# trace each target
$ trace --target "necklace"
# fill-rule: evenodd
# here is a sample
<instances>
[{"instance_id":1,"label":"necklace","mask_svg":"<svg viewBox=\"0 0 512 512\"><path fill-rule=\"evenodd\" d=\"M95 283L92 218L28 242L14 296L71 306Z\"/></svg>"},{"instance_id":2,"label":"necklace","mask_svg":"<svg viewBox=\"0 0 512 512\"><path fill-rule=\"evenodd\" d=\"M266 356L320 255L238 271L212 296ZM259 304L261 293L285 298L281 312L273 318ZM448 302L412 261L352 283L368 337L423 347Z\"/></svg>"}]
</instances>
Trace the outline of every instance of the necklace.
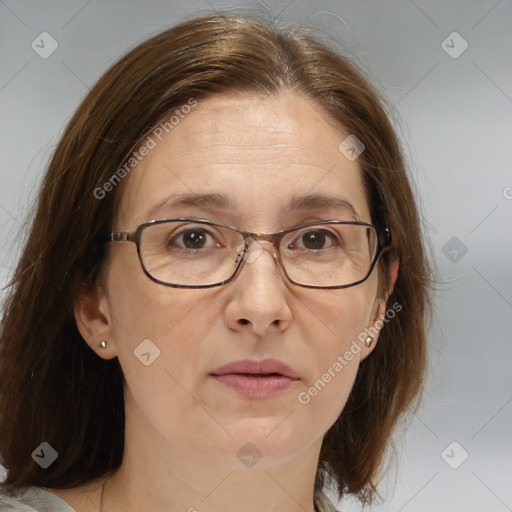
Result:
<instances>
[{"instance_id":1,"label":"necklace","mask_svg":"<svg viewBox=\"0 0 512 512\"><path fill-rule=\"evenodd\" d=\"M104 512L103 508L104 492L105 488L108 478L106 478L103 483L102 486L100 498L100 503L99 512Z\"/></svg>"},{"instance_id":2,"label":"necklace","mask_svg":"<svg viewBox=\"0 0 512 512\"><path fill-rule=\"evenodd\" d=\"M103 483L102 486L100 498L100 503L99 512L104 512L103 506L104 502L104 493L107 481L108 481L108 478L106 478ZM316 500L314 500L314 508L315 512L319 512L319 508L318 508Z\"/></svg>"}]
</instances>

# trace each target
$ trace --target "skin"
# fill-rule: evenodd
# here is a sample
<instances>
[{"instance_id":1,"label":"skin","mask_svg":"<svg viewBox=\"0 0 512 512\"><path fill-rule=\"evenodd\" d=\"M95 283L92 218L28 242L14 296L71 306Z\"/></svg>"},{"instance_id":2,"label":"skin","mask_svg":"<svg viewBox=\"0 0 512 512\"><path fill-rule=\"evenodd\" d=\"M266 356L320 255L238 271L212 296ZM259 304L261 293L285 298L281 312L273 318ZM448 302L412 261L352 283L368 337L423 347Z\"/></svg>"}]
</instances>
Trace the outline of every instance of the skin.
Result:
<instances>
[{"instance_id":1,"label":"skin","mask_svg":"<svg viewBox=\"0 0 512 512\"><path fill-rule=\"evenodd\" d=\"M101 358L118 357L125 374L126 429L124 462L106 485L103 511L197 510L201 512L226 511L263 512L267 511L312 512L314 480L323 436L341 413L354 382L359 362L373 350L378 340L369 348L357 340L360 352L305 406L296 399L326 372L365 328L369 328L386 311L385 297L377 297L377 270L362 284L342 290L303 289L288 282L276 265L271 244L262 241L263 252L251 263L245 263L237 277L227 285L209 289L175 289L151 281L143 272L133 243L110 243L106 269L94 295L82 295L73 308L81 336ZM353 219L346 211L333 209L291 211L287 206L290 198L312 193L325 193L349 200L361 221L371 221L357 160L351 162L337 149L346 134L335 128L318 106L302 97L286 92L264 99L251 95L217 95L201 101L139 164L125 182L114 229L133 230L145 220L141 213L171 193L225 193L234 203L233 210L192 206L162 210L150 218L193 216L231 225L248 231L269 233L314 220ZM231 360L268 358L281 359L298 373L300 380L280 394L263 399L247 399L217 382L208 374ZM48 489L78 510L98 512L101 480L75 489ZM133 351L147 337L160 348L160 356L149 366L143 366ZM262 456L252 468L245 467L236 453L250 441ZM398 263L390 267L389 295L397 276ZM97 350L102 339L109 343L105 349Z\"/></svg>"}]
</instances>

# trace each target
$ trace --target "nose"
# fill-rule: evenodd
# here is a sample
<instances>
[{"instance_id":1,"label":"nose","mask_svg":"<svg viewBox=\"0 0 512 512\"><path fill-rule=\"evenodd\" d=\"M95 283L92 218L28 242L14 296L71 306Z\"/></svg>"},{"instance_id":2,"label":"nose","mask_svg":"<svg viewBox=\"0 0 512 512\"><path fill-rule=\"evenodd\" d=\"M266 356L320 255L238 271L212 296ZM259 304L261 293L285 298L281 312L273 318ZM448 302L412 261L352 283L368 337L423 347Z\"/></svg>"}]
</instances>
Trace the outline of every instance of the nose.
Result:
<instances>
[{"instance_id":1,"label":"nose","mask_svg":"<svg viewBox=\"0 0 512 512\"><path fill-rule=\"evenodd\" d=\"M248 250L235 278L228 286L232 295L226 310L226 319L229 329L240 332L247 332L259 336L285 331L291 323L292 314L287 300L289 293L282 270L279 266L275 247L269 241L259 242L251 240Z\"/></svg>"}]
</instances>

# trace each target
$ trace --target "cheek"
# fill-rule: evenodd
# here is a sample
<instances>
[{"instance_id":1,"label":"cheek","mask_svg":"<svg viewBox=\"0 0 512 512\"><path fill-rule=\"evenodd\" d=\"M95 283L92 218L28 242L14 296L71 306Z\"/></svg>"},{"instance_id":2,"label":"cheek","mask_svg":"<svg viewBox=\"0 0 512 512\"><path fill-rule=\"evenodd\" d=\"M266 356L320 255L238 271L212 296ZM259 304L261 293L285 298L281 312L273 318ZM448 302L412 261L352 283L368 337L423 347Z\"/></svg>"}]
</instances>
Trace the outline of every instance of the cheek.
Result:
<instances>
[{"instance_id":1,"label":"cheek","mask_svg":"<svg viewBox=\"0 0 512 512\"><path fill-rule=\"evenodd\" d=\"M206 413L192 397L198 376L197 369L206 367L203 358L209 353L202 346L220 313L206 295L210 291L177 289L160 285L150 280L138 266L137 253L124 255L113 266L109 277L109 295L113 333L116 344L119 361L126 379L125 390L126 409L144 425L147 420L164 436L183 439L195 435L190 427L192 420L183 418L200 418ZM207 424L208 417L202 421ZM175 421L180 417L184 421Z\"/></svg>"},{"instance_id":2,"label":"cheek","mask_svg":"<svg viewBox=\"0 0 512 512\"><path fill-rule=\"evenodd\" d=\"M304 383L304 387L297 397L299 403L310 409L310 413L324 418L325 424L332 425L341 412L348 398L357 374L363 342L361 335L367 327L372 305L373 284L369 283L368 287L363 286L339 290L335 294L323 295L318 294L314 300L310 300L302 318L300 327L311 354L310 365L307 378Z\"/></svg>"},{"instance_id":3,"label":"cheek","mask_svg":"<svg viewBox=\"0 0 512 512\"><path fill-rule=\"evenodd\" d=\"M116 345L119 360L125 374L132 372L136 375L143 373L145 380L147 375L155 373L159 369L166 369L171 373L183 373L183 379L187 379L187 367L197 367L202 353L197 343L207 338L208 331L212 328L214 316L219 314L211 307L204 306L208 301L205 297L207 290L189 290L166 287L152 281L143 273L135 252L127 252L119 257L108 276L110 309L113 335ZM153 389L158 389L157 383L151 382ZM169 381L169 374L165 374L162 378Z\"/></svg>"},{"instance_id":4,"label":"cheek","mask_svg":"<svg viewBox=\"0 0 512 512\"><path fill-rule=\"evenodd\" d=\"M310 418L317 418L313 424L318 436L322 435L331 427L343 410L353 387L359 366L361 347L361 342L356 338L360 330L354 326L345 326L344 333L338 343L316 348L312 358L315 362L310 373L297 397L298 404L305 409L304 413Z\"/></svg>"},{"instance_id":5,"label":"cheek","mask_svg":"<svg viewBox=\"0 0 512 512\"><path fill-rule=\"evenodd\" d=\"M305 341L318 356L317 361L323 365L330 364L337 354L344 352L364 329L368 327L374 300L373 283L366 287L362 285L346 289L322 291L302 295L296 303L296 315L298 326Z\"/></svg>"},{"instance_id":6,"label":"cheek","mask_svg":"<svg viewBox=\"0 0 512 512\"><path fill-rule=\"evenodd\" d=\"M344 357L343 353L335 357L330 364L322 369L316 378L309 383L308 387L299 393L297 398L299 404L307 410L310 417L321 419L317 424L318 435L321 435L329 429L341 413L346 403L353 386L358 369L359 359L357 354L352 354L349 361Z\"/></svg>"}]
</instances>

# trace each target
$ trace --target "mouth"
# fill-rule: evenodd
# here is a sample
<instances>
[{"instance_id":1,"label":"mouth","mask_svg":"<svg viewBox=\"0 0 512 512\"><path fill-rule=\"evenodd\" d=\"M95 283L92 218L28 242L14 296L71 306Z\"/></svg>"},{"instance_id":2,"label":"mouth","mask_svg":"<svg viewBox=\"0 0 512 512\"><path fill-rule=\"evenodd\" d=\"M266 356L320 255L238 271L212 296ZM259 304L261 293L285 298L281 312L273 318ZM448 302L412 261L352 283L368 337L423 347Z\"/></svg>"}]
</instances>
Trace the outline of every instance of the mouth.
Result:
<instances>
[{"instance_id":1,"label":"mouth","mask_svg":"<svg viewBox=\"0 0 512 512\"><path fill-rule=\"evenodd\" d=\"M250 398L266 398L283 392L289 388L293 383L299 380L276 373L263 374L245 373L226 373L228 374L216 375L212 374L212 377L218 382L234 391L240 395Z\"/></svg>"},{"instance_id":2,"label":"mouth","mask_svg":"<svg viewBox=\"0 0 512 512\"><path fill-rule=\"evenodd\" d=\"M218 368L212 372L212 375L216 375L235 374L253 376L267 376L277 375L287 377L291 379L298 379L298 374L289 366L283 362L276 359L267 358L259 361L246 359L244 360L235 361Z\"/></svg>"},{"instance_id":3,"label":"mouth","mask_svg":"<svg viewBox=\"0 0 512 512\"><path fill-rule=\"evenodd\" d=\"M263 398L272 396L283 392L300 379L295 371L284 363L275 359L267 359L260 361L243 360L234 362L214 370L211 375L216 381L220 383L241 395L250 398Z\"/></svg>"},{"instance_id":4,"label":"mouth","mask_svg":"<svg viewBox=\"0 0 512 512\"><path fill-rule=\"evenodd\" d=\"M279 376L286 377L288 376L284 375L275 372L271 373L252 373L248 372L244 373L238 372L232 372L234 373L214 374L216 373L211 374L215 376L230 375L239 375L258 378L256 377L262 377Z\"/></svg>"}]
</instances>

